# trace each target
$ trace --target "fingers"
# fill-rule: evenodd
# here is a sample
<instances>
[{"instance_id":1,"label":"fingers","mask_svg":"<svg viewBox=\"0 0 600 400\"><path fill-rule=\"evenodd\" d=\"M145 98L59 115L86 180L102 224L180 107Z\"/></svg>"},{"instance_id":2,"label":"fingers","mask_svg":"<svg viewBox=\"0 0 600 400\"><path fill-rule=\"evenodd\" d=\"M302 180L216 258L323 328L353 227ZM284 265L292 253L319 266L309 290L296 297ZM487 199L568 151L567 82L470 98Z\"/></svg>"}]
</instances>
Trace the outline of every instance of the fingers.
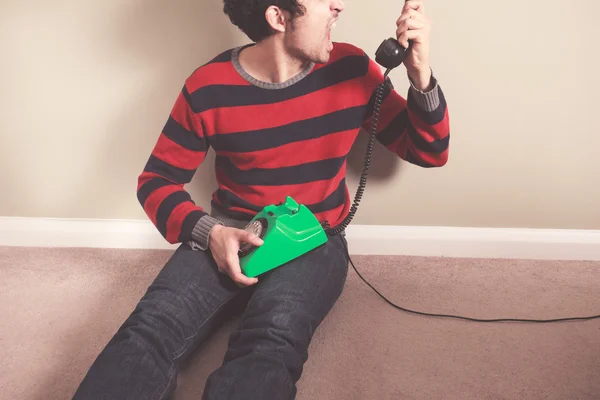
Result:
<instances>
[{"instance_id":1,"label":"fingers","mask_svg":"<svg viewBox=\"0 0 600 400\"><path fill-rule=\"evenodd\" d=\"M407 11L410 9L417 10L424 15L425 11L425 6L423 0L409 0L407 1L406 1L403 7L403 12Z\"/></svg>"},{"instance_id":2,"label":"fingers","mask_svg":"<svg viewBox=\"0 0 600 400\"><path fill-rule=\"evenodd\" d=\"M246 242L256 246L260 246L265 242L261 239L256 235L244 230L239 230L238 240Z\"/></svg>"},{"instance_id":3,"label":"fingers","mask_svg":"<svg viewBox=\"0 0 600 400\"><path fill-rule=\"evenodd\" d=\"M251 278L246 276L241 272L241 268L239 263L239 259L235 253L229 257L227 261L228 267L228 273L230 277L239 287L250 286L258 282L258 278Z\"/></svg>"},{"instance_id":4,"label":"fingers","mask_svg":"<svg viewBox=\"0 0 600 400\"><path fill-rule=\"evenodd\" d=\"M402 14L397 21L397 29L396 34L398 41L403 47L408 48L410 39L418 42L425 39L430 29L430 20L421 12L422 6L422 2L419 0L410 0L405 6Z\"/></svg>"},{"instance_id":5,"label":"fingers","mask_svg":"<svg viewBox=\"0 0 600 400\"><path fill-rule=\"evenodd\" d=\"M419 12L412 9L409 9L401 14L401 15L396 22L396 24L399 28L403 21L410 20L416 20L424 22L428 22L429 20L425 15Z\"/></svg>"},{"instance_id":6,"label":"fingers","mask_svg":"<svg viewBox=\"0 0 600 400\"><path fill-rule=\"evenodd\" d=\"M245 242L257 246L261 246L264 242L256 235L241 229L228 228L225 239L221 241L217 249L213 252L213 256L217 264L219 272L227 275L240 287L249 286L257 283L259 279L247 277L241 270L239 257L238 253L240 248L240 243Z\"/></svg>"},{"instance_id":7,"label":"fingers","mask_svg":"<svg viewBox=\"0 0 600 400\"><path fill-rule=\"evenodd\" d=\"M263 240L256 235L241 229L237 229L235 232L235 243L230 250L228 257L226 261L227 265L227 272L231 279L240 287L250 286L258 282L258 278L250 278L243 274L240 266L238 252L242 241L257 246L263 245Z\"/></svg>"},{"instance_id":8,"label":"fingers","mask_svg":"<svg viewBox=\"0 0 600 400\"><path fill-rule=\"evenodd\" d=\"M425 19L421 18L407 18L402 20L398 26L397 31L397 33L402 33L407 30L412 29L412 30L425 28L427 26L427 22Z\"/></svg>"},{"instance_id":9,"label":"fingers","mask_svg":"<svg viewBox=\"0 0 600 400\"><path fill-rule=\"evenodd\" d=\"M396 23L398 25L403 19L410 18L419 18L425 16L424 7L420 0L411 0L406 2L401 11L401 14Z\"/></svg>"},{"instance_id":10,"label":"fingers","mask_svg":"<svg viewBox=\"0 0 600 400\"><path fill-rule=\"evenodd\" d=\"M428 25L424 22L410 19L403 22L396 32L396 35L400 44L407 48L408 46L408 40L421 39L428 30Z\"/></svg>"},{"instance_id":11,"label":"fingers","mask_svg":"<svg viewBox=\"0 0 600 400\"><path fill-rule=\"evenodd\" d=\"M425 32L422 28L421 30L408 30L402 33L398 38L398 42L403 46L407 49L409 45L409 41L419 42L418 41L425 36Z\"/></svg>"}]
</instances>

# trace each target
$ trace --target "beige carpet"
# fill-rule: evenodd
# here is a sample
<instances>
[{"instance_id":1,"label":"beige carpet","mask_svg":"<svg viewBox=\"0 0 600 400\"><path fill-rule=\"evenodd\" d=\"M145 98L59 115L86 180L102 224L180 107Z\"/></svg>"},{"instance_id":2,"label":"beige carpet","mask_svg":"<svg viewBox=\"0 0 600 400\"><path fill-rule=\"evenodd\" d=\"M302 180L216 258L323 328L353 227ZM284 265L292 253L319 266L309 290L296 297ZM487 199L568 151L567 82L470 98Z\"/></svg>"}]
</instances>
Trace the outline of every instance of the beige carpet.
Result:
<instances>
[{"instance_id":1,"label":"beige carpet","mask_svg":"<svg viewBox=\"0 0 600 400\"><path fill-rule=\"evenodd\" d=\"M351 268L345 291L330 315L316 333L304 374L299 384L298 400L365 399L600 399L600 320L551 324L524 324L518 323L484 324L458 320L424 317L397 310L386 303L361 281ZM170 254L166 251L0 248L0 398L14 400L48 400L69 398L97 354L129 313ZM364 277L393 301L408 308L437 313L457 313L479 318L511 317L528 318L549 318L600 314L600 263L354 256L355 264ZM220 362L234 320L220 331L197 353L180 377L176 400L199 399L206 377Z\"/></svg>"}]
</instances>

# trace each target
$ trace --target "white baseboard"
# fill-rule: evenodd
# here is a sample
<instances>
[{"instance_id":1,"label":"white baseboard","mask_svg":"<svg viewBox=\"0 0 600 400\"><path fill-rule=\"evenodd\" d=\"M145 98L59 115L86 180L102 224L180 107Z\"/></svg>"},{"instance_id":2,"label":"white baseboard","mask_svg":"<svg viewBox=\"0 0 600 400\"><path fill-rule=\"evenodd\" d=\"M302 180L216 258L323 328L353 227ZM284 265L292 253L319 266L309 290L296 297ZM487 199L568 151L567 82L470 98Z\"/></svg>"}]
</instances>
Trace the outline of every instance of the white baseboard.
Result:
<instances>
[{"instance_id":1,"label":"white baseboard","mask_svg":"<svg viewBox=\"0 0 600 400\"><path fill-rule=\"evenodd\" d=\"M167 242L149 220L82 219L27 218L13 217L0 217L0 246L51 247L77 247L100 248L167 249L173 249L177 247Z\"/></svg>"},{"instance_id":2,"label":"white baseboard","mask_svg":"<svg viewBox=\"0 0 600 400\"><path fill-rule=\"evenodd\" d=\"M402 255L460 257L582 260L600 260L600 230L500 229L496 228L428 227L353 225L346 230L351 253L359 255ZM146 220L45 219L39 218L0 217L0 246L49 247L125 248L148 249L173 249L177 247L166 242L151 223Z\"/></svg>"}]
</instances>

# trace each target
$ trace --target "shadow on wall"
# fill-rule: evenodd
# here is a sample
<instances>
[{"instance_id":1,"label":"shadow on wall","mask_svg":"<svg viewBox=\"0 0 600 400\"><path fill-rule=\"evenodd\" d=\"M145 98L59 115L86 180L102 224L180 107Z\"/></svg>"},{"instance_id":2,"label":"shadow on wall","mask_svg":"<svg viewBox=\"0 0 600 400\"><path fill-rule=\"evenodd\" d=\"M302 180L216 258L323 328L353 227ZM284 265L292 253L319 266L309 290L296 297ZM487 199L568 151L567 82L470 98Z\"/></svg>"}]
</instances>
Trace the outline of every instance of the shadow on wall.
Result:
<instances>
[{"instance_id":1,"label":"shadow on wall","mask_svg":"<svg viewBox=\"0 0 600 400\"><path fill-rule=\"evenodd\" d=\"M97 169L113 178L109 191L116 194L105 204L98 204L109 218L121 213L111 208L134 203L143 214L135 193L137 180L159 136L185 80L195 69L226 49L236 46L244 39L223 13L221 1L178 0L167 2L159 0L138 0L126 6L115 7L115 18L111 23L112 31L102 33L113 40L104 44L102 57L109 61L114 68L132 71L136 82L127 93L124 104L106 127L106 147L94 153L99 156L95 164ZM210 199L210 194L216 185L212 165L213 155L209 155L195 175L190 191L197 204L206 207Z\"/></svg>"},{"instance_id":2,"label":"shadow on wall","mask_svg":"<svg viewBox=\"0 0 600 400\"><path fill-rule=\"evenodd\" d=\"M195 69L208 61L221 52L247 41L241 32L232 24L222 10L223 4L221 0L215 1L179 0L175 2L166 2L158 0L154 0L140 4L139 13L135 12L130 15L130 21L124 21L120 35L127 44L127 48L135 51L135 56L147 63L160 67L156 91L150 94L150 99L155 99L155 104L160 104L161 110L152 125L146 126L140 144L144 151L139 158L145 161L156 141L171 108L185 80ZM217 184L214 175L214 153L210 151L204 162L198 169L192 181L186 188L196 203L205 208L209 207L211 195ZM135 20L136 32L131 32L128 28ZM165 92L173 94L157 101ZM138 22L139 15L145 16Z\"/></svg>"},{"instance_id":3,"label":"shadow on wall","mask_svg":"<svg viewBox=\"0 0 600 400\"><path fill-rule=\"evenodd\" d=\"M398 167L402 165L400 158L376 141L372 151L371 162L368 172L367 189L370 182L379 182L391 179L398 173ZM356 182L357 185L364 166L365 157L369 138L369 133L362 129L349 154L347 166L349 179ZM352 199L355 193L351 192Z\"/></svg>"}]
</instances>

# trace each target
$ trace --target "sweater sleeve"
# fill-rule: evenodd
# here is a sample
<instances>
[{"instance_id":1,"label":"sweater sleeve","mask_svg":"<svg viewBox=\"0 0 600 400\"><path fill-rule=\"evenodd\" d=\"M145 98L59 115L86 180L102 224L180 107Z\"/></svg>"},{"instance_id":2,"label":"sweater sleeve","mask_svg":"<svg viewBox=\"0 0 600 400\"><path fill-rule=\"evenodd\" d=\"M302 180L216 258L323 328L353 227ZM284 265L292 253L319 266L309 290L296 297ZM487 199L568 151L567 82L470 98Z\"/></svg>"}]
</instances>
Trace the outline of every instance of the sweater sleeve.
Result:
<instances>
[{"instance_id":1,"label":"sweater sleeve","mask_svg":"<svg viewBox=\"0 0 600 400\"><path fill-rule=\"evenodd\" d=\"M418 90L410 80L410 86L406 99L399 95L388 78L383 100L380 110L376 137L379 142L402 159L413 164L427 168L444 166L447 162L449 145L450 129L448 109L441 87L432 72L432 89L426 92ZM367 76L367 86L374 93L378 84L384 80L381 68L370 58ZM370 133L373 113L374 96L372 94L363 126Z\"/></svg>"},{"instance_id":2,"label":"sweater sleeve","mask_svg":"<svg viewBox=\"0 0 600 400\"><path fill-rule=\"evenodd\" d=\"M191 181L197 169L205 159L209 146L208 141L204 134L201 121L193 110L189 93L185 85L177 98L168 118L142 171L138 178L137 197L146 214L163 237L171 244L182 242L194 242L196 247L205 250L208 246L208 237L211 227L219 222L194 203L184 186Z\"/></svg>"}]
</instances>

